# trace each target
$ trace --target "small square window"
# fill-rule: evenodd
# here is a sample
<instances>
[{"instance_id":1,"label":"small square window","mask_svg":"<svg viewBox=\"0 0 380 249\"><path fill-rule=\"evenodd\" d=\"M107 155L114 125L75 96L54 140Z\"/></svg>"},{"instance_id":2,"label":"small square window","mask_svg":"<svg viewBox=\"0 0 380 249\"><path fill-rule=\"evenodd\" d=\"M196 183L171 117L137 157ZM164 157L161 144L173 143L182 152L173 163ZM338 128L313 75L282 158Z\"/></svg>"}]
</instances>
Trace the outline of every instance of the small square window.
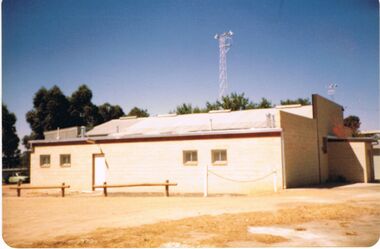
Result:
<instances>
[{"instance_id":1,"label":"small square window","mask_svg":"<svg viewBox=\"0 0 380 249\"><path fill-rule=\"evenodd\" d=\"M225 150L212 150L212 164L215 165L226 165L227 163L227 151Z\"/></svg>"},{"instance_id":2,"label":"small square window","mask_svg":"<svg viewBox=\"0 0 380 249\"><path fill-rule=\"evenodd\" d=\"M60 166L63 167L70 167L71 165L71 155L69 154L61 154L60 157Z\"/></svg>"},{"instance_id":3,"label":"small square window","mask_svg":"<svg viewBox=\"0 0 380 249\"><path fill-rule=\"evenodd\" d=\"M40 155L40 167L50 167L50 155Z\"/></svg>"},{"instance_id":4,"label":"small square window","mask_svg":"<svg viewBox=\"0 0 380 249\"><path fill-rule=\"evenodd\" d=\"M183 151L183 164L186 165L197 165L198 161L197 156L197 151Z\"/></svg>"}]
</instances>

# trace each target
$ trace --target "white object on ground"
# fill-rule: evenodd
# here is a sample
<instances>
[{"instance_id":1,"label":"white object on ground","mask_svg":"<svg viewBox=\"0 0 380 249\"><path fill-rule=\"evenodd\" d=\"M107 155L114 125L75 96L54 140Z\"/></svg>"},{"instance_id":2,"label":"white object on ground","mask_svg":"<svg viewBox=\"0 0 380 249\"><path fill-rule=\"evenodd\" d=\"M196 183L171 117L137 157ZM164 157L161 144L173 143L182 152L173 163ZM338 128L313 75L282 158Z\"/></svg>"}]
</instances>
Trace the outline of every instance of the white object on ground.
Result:
<instances>
[{"instance_id":1,"label":"white object on ground","mask_svg":"<svg viewBox=\"0 0 380 249\"><path fill-rule=\"evenodd\" d=\"M296 237L309 240L309 239L312 240L316 239L321 238L321 236L309 231L300 231L293 229L284 228L272 227L248 227L248 231L249 233L258 234L267 234L288 237Z\"/></svg>"}]
</instances>

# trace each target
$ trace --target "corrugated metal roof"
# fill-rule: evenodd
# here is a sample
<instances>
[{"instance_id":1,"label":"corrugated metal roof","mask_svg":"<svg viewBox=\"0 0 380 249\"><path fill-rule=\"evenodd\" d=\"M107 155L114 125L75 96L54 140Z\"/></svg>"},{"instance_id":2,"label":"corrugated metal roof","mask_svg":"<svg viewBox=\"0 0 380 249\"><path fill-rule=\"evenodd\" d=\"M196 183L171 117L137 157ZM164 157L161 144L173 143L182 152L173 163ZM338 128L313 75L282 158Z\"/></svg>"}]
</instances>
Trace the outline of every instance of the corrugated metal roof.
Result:
<instances>
[{"instance_id":1,"label":"corrugated metal roof","mask_svg":"<svg viewBox=\"0 0 380 249\"><path fill-rule=\"evenodd\" d=\"M144 135L140 134L124 135L119 134L118 136L102 136L86 137L66 139L54 140L32 140L28 142L33 146L40 145L48 146L46 145L65 144L91 144L96 143L119 142L134 141L138 140L142 141L146 139L165 138L170 140L170 138L177 138L188 139L193 137L197 137L197 138L205 136L211 138L217 138L221 136L230 136L235 137L240 135L255 134L262 134L270 136L278 136L282 129L280 128L258 128L256 129L244 129L238 130L216 131L203 131L181 134L154 134Z\"/></svg>"},{"instance_id":2,"label":"corrugated metal roof","mask_svg":"<svg viewBox=\"0 0 380 249\"><path fill-rule=\"evenodd\" d=\"M48 144L73 142L86 143L91 140L98 141L147 138L170 137L205 136L224 134L237 134L281 132L281 128L267 121L267 115L271 114L271 121L278 111L283 111L309 118L312 118L312 105L308 106L291 106L287 108L283 106L279 108L258 109L228 112L219 112L179 115L161 115L153 117L141 118L129 118L115 119L95 127L85 135L89 137L52 140L39 140L29 141L33 144Z\"/></svg>"},{"instance_id":3,"label":"corrugated metal roof","mask_svg":"<svg viewBox=\"0 0 380 249\"><path fill-rule=\"evenodd\" d=\"M86 133L86 135L91 136L98 136L107 135L112 133L123 132L129 127L134 124L140 121L145 118L141 118L137 119L115 119L99 125L95 127L91 130Z\"/></svg>"},{"instance_id":4,"label":"corrugated metal roof","mask_svg":"<svg viewBox=\"0 0 380 249\"><path fill-rule=\"evenodd\" d=\"M223 131L232 130L253 129L272 128L268 125L267 118L268 114L274 115L279 111L284 111L310 118L312 118L312 105L307 106L291 106L288 108L281 107L281 109L275 108L261 109L227 112L220 112L178 115L163 115L145 118L125 119L112 120L96 127L87 133L88 136L115 136L119 137L123 136L140 135L180 134L207 131Z\"/></svg>"}]
</instances>

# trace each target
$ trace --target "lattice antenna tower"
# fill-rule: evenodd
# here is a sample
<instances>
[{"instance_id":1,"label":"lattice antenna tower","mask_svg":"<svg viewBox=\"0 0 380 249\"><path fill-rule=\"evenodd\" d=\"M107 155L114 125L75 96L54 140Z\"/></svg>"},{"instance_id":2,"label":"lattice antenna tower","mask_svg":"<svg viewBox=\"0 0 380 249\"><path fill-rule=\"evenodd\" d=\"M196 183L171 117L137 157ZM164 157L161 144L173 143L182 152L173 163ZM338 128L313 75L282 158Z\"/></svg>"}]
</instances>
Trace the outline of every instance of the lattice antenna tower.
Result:
<instances>
[{"instance_id":1,"label":"lattice antenna tower","mask_svg":"<svg viewBox=\"0 0 380 249\"><path fill-rule=\"evenodd\" d=\"M226 58L227 53L231 47L232 43L232 39L233 33L232 31L228 31L221 34L217 34L213 37L219 42L219 55L220 53L219 62L219 99L222 99L222 96L224 96L227 90L228 85L227 76L227 56Z\"/></svg>"}]
</instances>

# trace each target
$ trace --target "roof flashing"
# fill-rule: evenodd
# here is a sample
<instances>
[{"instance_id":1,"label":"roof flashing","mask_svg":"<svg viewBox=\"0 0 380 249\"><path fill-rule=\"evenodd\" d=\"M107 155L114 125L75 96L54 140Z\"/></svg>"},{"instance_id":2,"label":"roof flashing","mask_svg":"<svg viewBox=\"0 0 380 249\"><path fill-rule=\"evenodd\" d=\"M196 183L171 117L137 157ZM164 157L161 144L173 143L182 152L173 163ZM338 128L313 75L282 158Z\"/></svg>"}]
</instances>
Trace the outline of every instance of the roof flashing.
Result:
<instances>
[{"instance_id":1,"label":"roof flashing","mask_svg":"<svg viewBox=\"0 0 380 249\"><path fill-rule=\"evenodd\" d=\"M207 113L227 113L231 112L231 109L224 109L220 110L211 110Z\"/></svg>"},{"instance_id":2,"label":"roof flashing","mask_svg":"<svg viewBox=\"0 0 380 249\"><path fill-rule=\"evenodd\" d=\"M137 119L137 116L123 116L118 119L120 120L124 120L133 119Z\"/></svg>"}]
</instances>

